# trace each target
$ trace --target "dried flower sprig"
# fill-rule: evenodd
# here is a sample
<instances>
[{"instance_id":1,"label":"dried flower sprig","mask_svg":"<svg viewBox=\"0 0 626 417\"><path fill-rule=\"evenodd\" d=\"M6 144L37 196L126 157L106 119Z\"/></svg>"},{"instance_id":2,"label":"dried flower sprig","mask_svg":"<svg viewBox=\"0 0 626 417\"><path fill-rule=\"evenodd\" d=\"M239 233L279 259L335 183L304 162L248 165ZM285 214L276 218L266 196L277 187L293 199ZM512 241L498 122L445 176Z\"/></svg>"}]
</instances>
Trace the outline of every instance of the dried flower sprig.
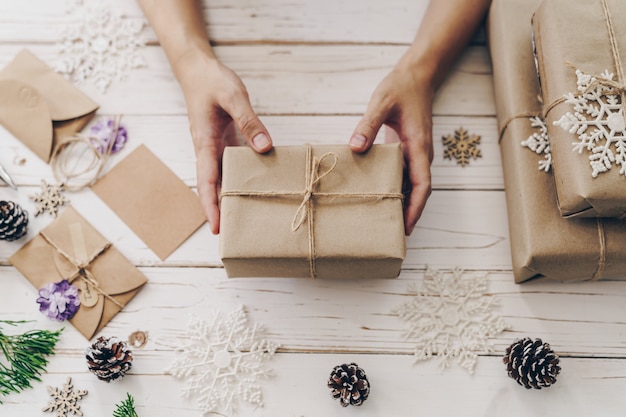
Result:
<instances>
[{"instance_id":1,"label":"dried flower sprig","mask_svg":"<svg viewBox=\"0 0 626 417\"><path fill-rule=\"evenodd\" d=\"M12 393L18 393L31 386L31 381L41 381L40 377L49 362L47 356L54 355L54 350L63 329L57 331L41 330L33 330L17 335L6 335L0 328L0 399ZM15 326L26 321L14 321L0 320L0 324Z\"/></svg>"},{"instance_id":2,"label":"dried flower sprig","mask_svg":"<svg viewBox=\"0 0 626 417\"><path fill-rule=\"evenodd\" d=\"M134 400L133 396L127 393L127 398L120 403L116 405L116 409L114 410L113 417L138 417L135 408Z\"/></svg>"},{"instance_id":3,"label":"dried flower sprig","mask_svg":"<svg viewBox=\"0 0 626 417\"><path fill-rule=\"evenodd\" d=\"M128 133L126 128L114 119L110 119L106 120L100 120L90 128L90 141L96 148L100 154L110 153L114 154L120 151L125 145L128 140Z\"/></svg>"}]
</instances>

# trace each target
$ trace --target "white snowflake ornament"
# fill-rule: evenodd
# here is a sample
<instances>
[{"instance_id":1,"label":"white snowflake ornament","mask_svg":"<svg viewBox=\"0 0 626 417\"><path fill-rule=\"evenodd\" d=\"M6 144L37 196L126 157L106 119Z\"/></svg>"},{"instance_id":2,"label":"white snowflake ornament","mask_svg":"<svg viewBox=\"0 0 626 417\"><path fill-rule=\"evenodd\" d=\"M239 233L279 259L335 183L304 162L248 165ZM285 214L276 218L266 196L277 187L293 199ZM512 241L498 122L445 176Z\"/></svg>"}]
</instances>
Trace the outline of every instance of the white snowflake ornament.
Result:
<instances>
[{"instance_id":1,"label":"white snowflake ornament","mask_svg":"<svg viewBox=\"0 0 626 417\"><path fill-rule=\"evenodd\" d=\"M592 177L596 178L600 173L606 172L611 169L614 163L621 166L619 174L626 176L626 125L622 100L622 91L616 87L617 83L614 79L614 75L607 70L598 77L576 70L578 95L571 93L564 96L565 102L573 105L573 112L568 112L554 123L570 133L577 135L579 140L572 143L574 150L581 154L586 150L592 153L589 158L592 169Z\"/></svg>"},{"instance_id":2,"label":"white snowflake ornament","mask_svg":"<svg viewBox=\"0 0 626 417\"><path fill-rule=\"evenodd\" d=\"M415 295L412 300L396 308L393 312L408 324L405 334L406 339L415 341L414 357L416 362L427 360L436 354L443 369L450 365L450 360L454 360L469 372L473 374L479 353L493 352L493 347L489 339L508 328L503 319L495 315L492 310L497 303L495 297L487 294L487 274L464 276L464 272L457 268L448 273L428 268L425 274L421 291L414 286L408 290Z\"/></svg>"},{"instance_id":3,"label":"white snowflake ornament","mask_svg":"<svg viewBox=\"0 0 626 417\"><path fill-rule=\"evenodd\" d=\"M535 132L525 140L521 142L521 145L540 155L544 154L544 159L539 161L538 165L540 170L547 172L550 171L552 163L552 158L549 141L549 138L546 125L544 119L540 117L530 117L529 119L532 128L539 130Z\"/></svg>"},{"instance_id":4,"label":"white snowflake ornament","mask_svg":"<svg viewBox=\"0 0 626 417\"><path fill-rule=\"evenodd\" d=\"M101 93L105 93L112 81L124 79L127 72L133 69L146 66L146 61L138 53L139 48L145 46L145 39L141 36L146 23L143 19L129 18L111 9L110 5L101 1L74 0L68 2L68 12L73 20L62 28L61 39L57 46L62 58L56 67L56 71L67 76L79 84L91 80Z\"/></svg>"},{"instance_id":5,"label":"white snowflake ornament","mask_svg":"<svg viewBox=\"0 0 626 417\"><path fill-rule=\"evenodd\" d=\"M182 395L187 398L196 396L201 411L205 414L221 411L230 414L236 413L239 401L244 401L253 406L263 407L262 391L259 378L269 378L273 372L264 366L265 362L273 357L279 345L263 338L263 328L257 324L250 324L244 307L241 306L225 316L216 312L208 323L193 315L187 327L187 339L175 348L180 354L171 365L167 372L177 378L187 381Z\"/></svg>"}]
</instances>

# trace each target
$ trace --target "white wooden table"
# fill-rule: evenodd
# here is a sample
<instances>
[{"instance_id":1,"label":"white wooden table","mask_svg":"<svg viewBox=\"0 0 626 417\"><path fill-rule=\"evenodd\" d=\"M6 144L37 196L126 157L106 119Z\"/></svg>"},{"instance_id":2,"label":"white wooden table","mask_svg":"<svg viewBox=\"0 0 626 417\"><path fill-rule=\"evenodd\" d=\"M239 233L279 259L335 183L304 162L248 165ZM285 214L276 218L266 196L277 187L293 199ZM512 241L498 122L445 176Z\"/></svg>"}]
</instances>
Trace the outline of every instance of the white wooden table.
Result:
<instances>
[{"instance_id":1,"label":"white wooden table","mask_svg":"<svg viewBox=\"0 0 626 417\"><path fill-rule=\"evenodd\" d=\"M205 318L212 310L227 312L243 303L251 319L266 326L269 338L281 344L280 352L266 365L276 372L272 379L263 382L264 408L241 408L239 415L283 417L310 417L326 415L395 416L623 416L626 408L626 282L564 283L537 281L521 285L513 284L504 190L497 142L490 59L480 35L465 52L437 96L434 111L433 193L413 235L407 239L408 253L400 278L352 283L301 279L228 279L217 255L218 239L204 226L163 263L159 260L122 221L89 190L69 195L72 204L149 278L148 285L100 334L125 338L136 329L150 332L147 346L136 350L133 370L123 380L106 385L86 370L84 351L88 343L72 326L67 326L42 382L25 392L7 397L0 407L1 417L49 415L41 412L48 400L46 385L59 386L71 375L76 387L90 390L82 405L85 417L108 416L129 391L135 397L139 416L200 416L195 401L180 398L183 383L164 372L176 354L159 341L181 339L191 313ZM428 1L238 0L205 0L205 12L218 56L241 76L248 88L252 102L278 144L345 143L376 86L412 40ZM426 265L445 270L457 267L489 274L489 293L498 296L501 306L494 311L508 322L511 328L493 339L495 351L481 355L473 376L455 365L442 371L436 359L413 365L412 343L402 338L404 323L390 312L408 299L408 285L423 280ZM194 159L183 97L152 31L147 29L148 46L141 51L148 64L101 94L90 83L79 87L101 105L99 116L122 114L131 136L122 157L143 142L193 189L196 185ZM25 46L52 66L58 61L55 45L59 27L67 21L63 0L26 0L0 3L0 67ZM556 385L546 391L524 390L507 377L501 357L508 344L523 336L544 338L561 357L563 370ZM56 329L62 326L47 320L37 310L35 289L7 260L26 240L10 243L0 242L0 319L34 320L32 327ZM0 127L0 160L18 183L19 193L0 185L0 199L15 200L31 212L34 206L27 196L36 192L41 179L53 180L50 168L5 130ZM366 370L373 387L370 399L362 406L343 409L330 396L325 381L334 365L354 361ZM482 137L482 157L464 168L444 158L440 139L461 126ZM134 1L114 0L107 3L130 16L142 16ZM31 219L29 239L52 220L48 216Z\"/></svg>"}]
</instances>

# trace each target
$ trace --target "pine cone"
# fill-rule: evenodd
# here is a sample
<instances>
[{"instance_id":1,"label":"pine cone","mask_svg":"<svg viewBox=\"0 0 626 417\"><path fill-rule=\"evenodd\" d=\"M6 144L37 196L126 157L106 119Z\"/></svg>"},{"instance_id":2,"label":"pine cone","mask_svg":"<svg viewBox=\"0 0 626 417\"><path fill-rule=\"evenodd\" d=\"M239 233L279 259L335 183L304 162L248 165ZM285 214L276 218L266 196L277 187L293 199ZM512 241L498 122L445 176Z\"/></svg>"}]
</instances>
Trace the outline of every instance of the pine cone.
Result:
<instances>
[{"instance_id":1,"label":"pine cone","mask_svg":"<svg viewBox=\"0 0 626 417\"><path fill-rule=\"evenodd\" d=\"M25 211L18 205L11 201L0 201L0 240L13 241L19 239L27 233L28 217L28 213Z\"/></svg>"},{"instance_id":2,"label":"pine cone","mask_svg":"<svg viewBox=\"0 0 626 417\"><path fill-rule=\"evenodd\" d=\"M524 338L515 342L507 348L503 361L506 364L509 377L513 378L521 385L528 389L534 388L537 389L548 387L556 382L556 378L560 372L559 359L548 343L544 343L538 338L534 340L528 338Z\"/></svg>"},{"instance_id":3,"label":"pine cone","mask_svg":"<svg viewBox=\"0 0 626 417\"><path fill-rule=\"evenodd\" d=\"M344 364L336 366L331 373L327 384L331 391L332 397L340 400L340 405L344 407L349 405L360 406L368 398L370 391L370 385L363 369L359 367L355 362L350 364Z\"/></svg>"},{"instance_id":4,"label":"pine cone","mask_svg":"<svg viewBox=\"0 0 626 417\"><path fill-rule=\"evenodd\" d=\"M126 342L114 337L109 338L99 337L94 344L87 348L86 353L86 357L89 370L96 375L98 379L108 382L115 380L124 376L127 371L131 369L133 356Z\"/></svg>"}]
</instances>

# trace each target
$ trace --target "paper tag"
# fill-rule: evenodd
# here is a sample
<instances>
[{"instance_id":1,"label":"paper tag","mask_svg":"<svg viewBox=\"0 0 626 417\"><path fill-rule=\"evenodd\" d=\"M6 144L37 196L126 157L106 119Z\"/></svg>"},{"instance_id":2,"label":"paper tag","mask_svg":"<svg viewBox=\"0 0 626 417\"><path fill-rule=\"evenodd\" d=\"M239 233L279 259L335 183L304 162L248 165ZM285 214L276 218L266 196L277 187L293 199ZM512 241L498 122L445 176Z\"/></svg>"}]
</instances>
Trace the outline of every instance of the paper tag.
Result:
<instances>
[{"instance_id":1,"label":"paper tag","mask_svg":"<svg viewBox=\"0 0 626 417\"><path fill-rule=\"evenodd\" d=\"M99 295L96 289L86 281L84 279L80 279L78 283L78 287L80 291L80 296L81 306L89 308L94 306L98 303Z\"/></svg>"}]
</instances>

